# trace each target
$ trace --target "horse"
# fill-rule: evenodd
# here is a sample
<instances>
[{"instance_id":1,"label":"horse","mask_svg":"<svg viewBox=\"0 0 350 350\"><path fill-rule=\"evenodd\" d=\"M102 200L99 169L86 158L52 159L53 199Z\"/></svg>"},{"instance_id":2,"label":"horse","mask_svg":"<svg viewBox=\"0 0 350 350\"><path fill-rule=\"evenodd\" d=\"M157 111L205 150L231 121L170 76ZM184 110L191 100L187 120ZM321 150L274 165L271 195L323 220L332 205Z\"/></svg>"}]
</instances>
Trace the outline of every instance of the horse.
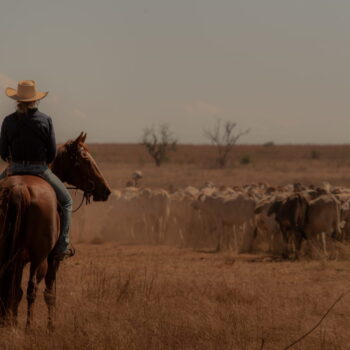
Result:
<instances>
[{"instance_id":1,"label":"horse","mask_svg":"<svg viewBox=\"0 0 350 350\"><path fill-rule=\"evenodd\" d=\"M46 287L44 293L44 297L48 310L48 319L47 324L49 331L54 329L54 315L56 296L55 285L56 275L60 262L53 258L53 250L58 240L60 231L60 221L58 204L54 190L46 181L39 176L31 175L12 175L0 181L0 324L17 325L18 308L23 294L21 286L23 270L26 264L30 264L27 292L27 318L26 327L30 327L33 320L33 309L39 283L44 279ZM106 201L112 192L85 144L86 134L82 133L74 140L68 141L58 148L56 157L51 166L51 170L63 181L83 191L87 201L92 197L94 201Z\"/></svg>"}]
</instances>

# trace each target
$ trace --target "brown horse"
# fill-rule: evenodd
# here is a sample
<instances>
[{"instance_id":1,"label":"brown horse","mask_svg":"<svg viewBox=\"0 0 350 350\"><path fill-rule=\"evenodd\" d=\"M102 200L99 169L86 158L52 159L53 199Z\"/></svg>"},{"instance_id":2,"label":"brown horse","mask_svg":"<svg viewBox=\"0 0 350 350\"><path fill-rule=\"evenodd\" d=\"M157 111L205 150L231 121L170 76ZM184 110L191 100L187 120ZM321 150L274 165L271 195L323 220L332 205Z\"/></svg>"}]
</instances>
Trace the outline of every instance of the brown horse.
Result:
<instances>
[{"instance_id":1,"label":"brown horse","mask_svg":"<svg viewBox=\"0 0 350 350\"><path fill-rule=\"evenodd\" d=\"M23 269L26 264L30 262L30 268L27 292L27 326L30 326L33 319L33 308L39 282L45 279L46 288L44 292L44 298L48 308L48 328L53 330L53 316L56 296L54 286L59 262L52 258L52 251L58 239L60 230L60 223L55 192L47 182L38 176L26 175L15 175L6 178L0 182L0 321L13 324L17 324L17 317L18 307L23 294L21 284ZM84 144L86 136L82 132L76 140L67 142L58 149L57 156L51 167L52 171L62 180L82 190L87 198L92 196L94 201L106 201L110 193L110 189L92 157Z\"/></svg>"}]
</instances>

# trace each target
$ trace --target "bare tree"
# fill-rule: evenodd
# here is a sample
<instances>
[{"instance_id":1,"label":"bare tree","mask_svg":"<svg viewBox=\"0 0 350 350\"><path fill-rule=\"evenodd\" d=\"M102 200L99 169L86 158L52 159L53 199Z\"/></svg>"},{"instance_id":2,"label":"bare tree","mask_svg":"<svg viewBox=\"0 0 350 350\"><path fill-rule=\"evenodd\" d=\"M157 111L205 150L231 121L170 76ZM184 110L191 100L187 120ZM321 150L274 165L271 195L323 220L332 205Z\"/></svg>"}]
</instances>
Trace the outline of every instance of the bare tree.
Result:
<instances>
[{"instance_id":1,"label":"bare tree","mask_svg":"<svg viewBox=\"0 0 350 350\"><path fill-rule=\"evenodd\" d=\"M217 147L217 162L219 166L223 168L227 165L229 155L232 151L233 147L237 142L239 138L249 133L250 129L243 131L239 131L235 132L235 130L237 123L228 120L223 123L221 119L217 119L216 123L211 130L204 130L204 135L211 143Z\"/></svg>"},{"instance_id":2,"label":"bare tree","mask_svg":"<svg viewBox=\"0 0 350 350\"><path fill-rule=\"evenodd\" d=\"M142 143L146 148L148 152L151 156L158 167L163 163L169 160L169 153L175 151L176 151L177 141L167 124L162 124L157 128L153 126L144 130L142 139Z\"/></svg>"}]
</instances>

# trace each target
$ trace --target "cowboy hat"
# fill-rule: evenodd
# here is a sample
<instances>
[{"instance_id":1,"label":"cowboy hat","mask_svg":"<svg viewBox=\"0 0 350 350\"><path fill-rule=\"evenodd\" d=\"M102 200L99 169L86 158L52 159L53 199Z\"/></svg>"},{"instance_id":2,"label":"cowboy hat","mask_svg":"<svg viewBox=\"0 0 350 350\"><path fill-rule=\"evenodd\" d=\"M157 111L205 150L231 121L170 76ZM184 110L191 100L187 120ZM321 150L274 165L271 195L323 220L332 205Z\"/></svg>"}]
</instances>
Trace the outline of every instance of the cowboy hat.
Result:
<instances>
[{"instance_id":1,"label":"cowboy hat","mask_svg":"<svg viewBox=\"0 0 350 350\"><path fill-rule=\"evenodd\" d=\"M134 171L132 175L132 179L139 179L143 178L143 175L141 171L139 170L135 170L137 171Z\"/></svg>"},{"instance_id":2,"label":"cowboy hat","mask_svg":"<svg viewBox=\"0 0 350 350\"><path fill-rule=\"evenodd\" d=\"M12 88L7 88L5 91L6 95L11 98L17 101L22 102L32 102L43 99L43 98L47 96L48 92L42 92L36 91L35 82L36 81L30 80L23 80L18 83L18 85L17 90L16 90Z\"/></svg>"}]
</instances>

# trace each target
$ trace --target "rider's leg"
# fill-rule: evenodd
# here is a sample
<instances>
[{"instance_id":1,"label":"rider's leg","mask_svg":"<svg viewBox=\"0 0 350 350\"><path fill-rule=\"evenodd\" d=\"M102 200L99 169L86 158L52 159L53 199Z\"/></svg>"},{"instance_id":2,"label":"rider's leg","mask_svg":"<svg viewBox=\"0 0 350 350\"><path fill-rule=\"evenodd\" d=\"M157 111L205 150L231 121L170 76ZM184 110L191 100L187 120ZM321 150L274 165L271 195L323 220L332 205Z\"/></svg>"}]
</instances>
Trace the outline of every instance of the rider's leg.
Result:
<instances>
[{"instance_id":1,"label":"rider's leg","mask_svg":"<svg viewBox=\"0 0 350 350\"><path fill-rule=\"evenodd\" d=\"M69 230L71 221L72 205L72 199L68 191L65 186L57 176L49 169L46 169L42 174L46 181L52 186L56 193L57 198L60 204L62 210L61 219L61 233L56 248L55 248L57 255L63 255L69 251Z\"/></svg>"},{"instance_id":2,"label":"rider's leg","mask_svg":"<svg viewBox=\"0 0 350 350\"><path fill-rule=\"evenodd\" d=\"M1 180L7 177L8 173L8 168L4 168L6 169L4 171L0 173L0 180Z\"/></svg>"}]
</instances>

